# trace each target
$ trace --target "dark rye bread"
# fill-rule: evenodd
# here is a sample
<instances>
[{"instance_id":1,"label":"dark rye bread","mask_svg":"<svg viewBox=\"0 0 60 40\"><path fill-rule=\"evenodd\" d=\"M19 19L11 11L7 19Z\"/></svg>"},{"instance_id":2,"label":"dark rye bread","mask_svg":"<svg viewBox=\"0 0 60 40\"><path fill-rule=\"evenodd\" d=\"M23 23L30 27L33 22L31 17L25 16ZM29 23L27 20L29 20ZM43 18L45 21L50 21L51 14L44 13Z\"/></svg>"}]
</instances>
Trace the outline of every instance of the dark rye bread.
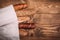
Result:
<instances>
[{"instance_id":1,"label":"dark rye bread","mask_svg":"<svg viewBox=\"0 0 60 40\"><path fill-rule=\"evenodd\" d=\"M21 3L19 4L24 3L23 1L25 0L0 0L0 8L6 7L7 6L11 4L16 5L14 4L18 4Z\"/></svg>"}]
</instances>

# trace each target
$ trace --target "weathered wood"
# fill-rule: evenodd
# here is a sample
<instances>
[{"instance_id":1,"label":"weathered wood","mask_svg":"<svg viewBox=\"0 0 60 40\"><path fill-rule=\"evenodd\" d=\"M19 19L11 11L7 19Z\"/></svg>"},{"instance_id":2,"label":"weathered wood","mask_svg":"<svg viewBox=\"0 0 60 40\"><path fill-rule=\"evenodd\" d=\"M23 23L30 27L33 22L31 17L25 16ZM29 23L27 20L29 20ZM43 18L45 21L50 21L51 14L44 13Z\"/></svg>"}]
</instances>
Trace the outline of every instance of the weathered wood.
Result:
<instances>
[{"instance_id":1,"label":"weathered wood","mask_svg":"<svg viewBox=\"0 0 60 40\"><path fill-rule=\"evenodd\" d=\"M60 18L59 20L60 14L60 6L59 2L60 2L59 0L27 0L28 6L28 8L33 9L35 9L35 11L33 11L35 14L31 17L33 18L33 22L36 23L36 26L38 30L40 26L40 31L42 31L42 34L46 37L50 38L55 37L55 38L59 37L60 39L60 33L59 35L60 31L59 33L60 29ZM32 13L32 14L33 14L34 13ZM38 34L38 33L37 32L37 34Z\"/></svg>"}]
</instances>

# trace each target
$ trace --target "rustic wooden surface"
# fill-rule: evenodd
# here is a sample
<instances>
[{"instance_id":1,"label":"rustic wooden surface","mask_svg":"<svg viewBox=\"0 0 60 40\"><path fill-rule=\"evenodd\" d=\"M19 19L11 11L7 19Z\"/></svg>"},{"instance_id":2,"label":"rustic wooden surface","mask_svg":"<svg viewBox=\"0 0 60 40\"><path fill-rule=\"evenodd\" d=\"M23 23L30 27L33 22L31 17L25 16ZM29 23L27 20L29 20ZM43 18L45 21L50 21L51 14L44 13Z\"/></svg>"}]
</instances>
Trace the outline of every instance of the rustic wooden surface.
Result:
<instances>
[{"instance_id":1,"label":"rustic wooden surface","mask_svg":"<svg viewBox=\"0 0 60 40\"><path fill-rule=\"evenodd\" d=\"M28 32L27 36L21 37L21 40L60 40L60 1L58 0L53 1L55 0L51 1L53 0L50 1L46 0L27 0L27 2L28 8L23 10L17 11L17 16L20 17L25 16L30 17L30 21L29 19L28 23L29 21L35 23L36 28L34 29L24 29Z\"/></svg>"}]
</instances>

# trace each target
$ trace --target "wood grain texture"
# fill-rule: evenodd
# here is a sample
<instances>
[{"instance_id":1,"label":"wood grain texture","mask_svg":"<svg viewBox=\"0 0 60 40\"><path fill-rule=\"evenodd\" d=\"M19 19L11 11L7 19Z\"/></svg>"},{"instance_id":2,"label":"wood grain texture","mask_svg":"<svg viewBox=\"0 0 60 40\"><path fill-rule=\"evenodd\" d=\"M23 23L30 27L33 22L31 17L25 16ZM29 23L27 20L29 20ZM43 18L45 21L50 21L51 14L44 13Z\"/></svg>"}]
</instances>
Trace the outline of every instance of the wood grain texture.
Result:
<instances>
[{"instance_id":1,"label":"wood grain texture","mask_svg":"<svg viewBox=\"0 0 60 40\"><path fill-rule=\"evenodd\" d=\"M0 8L6 7L7 6L11 4L16 5L14 4L18 4L21 3L19 4L24 3L24 0L0 0Z\"/></svg>"}]
</instances>

